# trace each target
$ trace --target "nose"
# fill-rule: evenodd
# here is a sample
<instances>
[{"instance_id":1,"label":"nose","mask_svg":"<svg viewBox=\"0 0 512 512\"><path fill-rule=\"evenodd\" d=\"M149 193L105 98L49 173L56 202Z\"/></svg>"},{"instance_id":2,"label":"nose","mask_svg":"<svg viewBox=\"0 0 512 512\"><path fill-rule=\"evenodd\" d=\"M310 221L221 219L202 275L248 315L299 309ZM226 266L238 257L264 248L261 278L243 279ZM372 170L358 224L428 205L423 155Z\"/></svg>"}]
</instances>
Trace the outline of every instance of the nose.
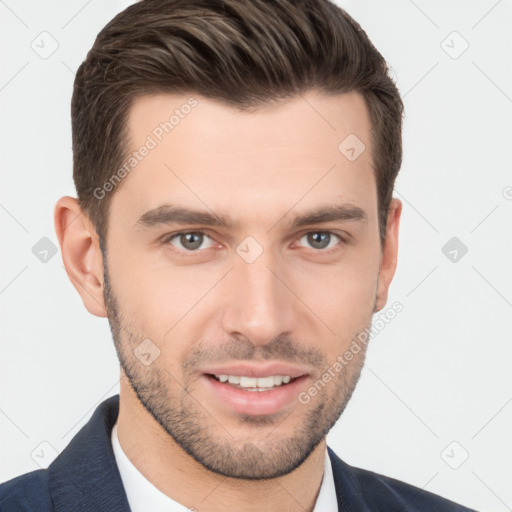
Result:
<instances>
[{"instance_id":1,"label":"nose","mask_svg":"<svg viewBox=\"0 0 512 512\"><path fill-rule=\"evenodd\" d=\"M273 255L271 250L263 250L262 254L254 261L248 262L235 254L233 268L224 281L222 293L222 304L223 312L222 316L223 328L226 334L234 337L239 336L245 337L255 345L268 343L277 336L290 336L299 324L299 310L300 303L293 289L293 281Z\"/></svg>"}]
</instances>

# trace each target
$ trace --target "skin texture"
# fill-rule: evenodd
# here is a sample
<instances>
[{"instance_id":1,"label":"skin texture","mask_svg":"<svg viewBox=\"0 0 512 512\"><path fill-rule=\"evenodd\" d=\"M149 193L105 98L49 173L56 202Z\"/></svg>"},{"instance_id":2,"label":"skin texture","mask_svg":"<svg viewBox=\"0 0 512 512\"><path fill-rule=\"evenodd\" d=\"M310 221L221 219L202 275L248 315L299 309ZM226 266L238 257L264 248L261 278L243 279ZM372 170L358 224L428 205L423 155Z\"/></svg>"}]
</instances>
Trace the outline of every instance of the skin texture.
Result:
<instances>
[{"instance_id":1,"label":"skin texture","mask_svg":"<svg viewBox=\"0 0 512 512\"><path fill-rule=\"evenodd\" d=\"M384 307L396 266L401 202L393 198L389 211L385 244L381 247L378 227L376 187L371 155L370 122L364 100L357 92L335 96L313 91L248 113L196 95L197 105L135 167L112 192L104 263L94 228L74 198L62 197L55 208L55 222L66 270L90 314L108 317L121 366L120 412L117 427L121 446L132 462L157 488L180 503L202 512L225 510L312 510L322 481L326 434L342 413L359 378L365 355L364 348L306 404L293 400L271 415L239 414L222 402L206 383L204 372L214 364L244 361L258 363L273 361L292 364L307 373L299 391L307 391L369 325L373 314ZM161 122L190 98L185 96L162 94L138 98L132 107L129 120L130 148L136 151ZM208 226L200 223L144 225L138 221L142 215L167 203L231 218L233 227ZM289 227L295 217L325 206L342 204L363 209L366 219L317 222L296 228ZM348 160L337 147L350 134L355 134L367 147L355 161ZM147 366L136 357L141 341L149 339L156 358ZM236 249L242 247L262 253L249 264ZM201 230L208 236L188 238L170 235Z\"/></svg>"}]
</instances>

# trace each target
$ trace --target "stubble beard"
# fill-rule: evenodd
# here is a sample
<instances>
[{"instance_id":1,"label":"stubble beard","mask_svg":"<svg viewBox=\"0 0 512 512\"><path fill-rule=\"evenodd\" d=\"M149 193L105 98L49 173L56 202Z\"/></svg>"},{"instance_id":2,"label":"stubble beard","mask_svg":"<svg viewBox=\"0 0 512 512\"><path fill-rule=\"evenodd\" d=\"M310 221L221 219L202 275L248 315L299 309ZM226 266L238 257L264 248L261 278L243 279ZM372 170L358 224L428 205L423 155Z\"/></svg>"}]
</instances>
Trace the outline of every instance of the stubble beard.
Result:
<instances>
[{"instance_id":1,"label":"stubble beard","mask_svg":"<svg viewBox=\"0 0 512 512\"><path fill-rule=\"evenodd\" d=\"M183 450L204 467L212 472L231 478L255 480L276 478L290 473L301 465L325 437L340 417L350 399L358 381L365 360L366 343L336 377L326 384L308 404L298 402L289 417L282 418L279 414L264 416L239 415L238 423L248 427L248 437L258 426L274 424L275 428L264 440L237 441L222 424L221 418L213 418L205 406L193 396L193 388L189 389L191 381L184 370L193 366L194 355L182 363L184 379L182 383L160 364L163 358L156 359L149 367L143 364L134 356L134 350L146 336L138 333L130 320L124 318L110 285L106 263L104 258L104 298L113 339L122 370L141 404ZM291 352L297 355L296 349L290 350L291 345L288 339L280 339L274 344L283 360L292 360ZM285 436L279 436L279 423L289 421L299 414L296 431ZM325 369L330 364L321 353L313 349L309 355L309 360L316 358L318 367ZM205 358L205 352L200 355Z\"/></svg>"}]
</instances>

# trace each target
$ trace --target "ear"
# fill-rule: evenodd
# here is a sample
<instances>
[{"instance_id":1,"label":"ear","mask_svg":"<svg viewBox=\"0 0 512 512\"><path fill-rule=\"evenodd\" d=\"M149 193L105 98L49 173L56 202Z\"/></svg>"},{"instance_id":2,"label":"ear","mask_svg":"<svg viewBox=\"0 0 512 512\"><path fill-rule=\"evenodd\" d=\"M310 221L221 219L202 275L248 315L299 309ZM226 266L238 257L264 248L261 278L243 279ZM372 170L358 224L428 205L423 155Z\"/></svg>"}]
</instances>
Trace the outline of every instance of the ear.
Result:
<instances>
[{"instance_id":1,"label":"ear","mask_svg":"<svg viewBox=\"0 0 512 512\"><path fill-rule=\"evenodd\" d=\"M377 312L384 308L388 297L388 290L391 282L394 276L397 264L398 242L399 225L402 208L402 202L394 197L391 201L388 214L385 239L382 251L380 268L379 270L375 311Z\"/></svg>"},{"instance_id":2,"label":"ear","mask_svg":"<svg viewBox=\"0 0 512 512\"><path fill-rule=\"evenodd\" d=\"M55 207L54 214L55 228L60 246L64 265L68 276L81 297L86 309L95 316L103 317L107 316L103 295L103 262L97 234L93 224L80 207L77 199L67 196L60 198Z\"/></svg>"}]
</instances>

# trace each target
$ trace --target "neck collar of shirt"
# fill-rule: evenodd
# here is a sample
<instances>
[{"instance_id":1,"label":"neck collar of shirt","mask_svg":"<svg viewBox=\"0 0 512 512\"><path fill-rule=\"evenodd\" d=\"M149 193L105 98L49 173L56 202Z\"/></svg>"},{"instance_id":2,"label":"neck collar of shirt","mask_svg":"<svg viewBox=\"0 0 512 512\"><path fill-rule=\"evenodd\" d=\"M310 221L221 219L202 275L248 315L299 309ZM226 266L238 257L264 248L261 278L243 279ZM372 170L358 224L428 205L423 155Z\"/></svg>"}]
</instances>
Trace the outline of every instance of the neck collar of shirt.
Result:
<instances>
[{"instance_id":1,"label":"neck collar of shirt","mask_svg":"<svg viewBox=\"0 0 512 512\"><path fill-rule=\"evenodd\" d=\"M132 463L123 450L118 440L116 423L112 429L111 438L114 454L130 507L132 512L145 512L149 509L153 512L189 512L190 508L175 501L156 488ZM319 494L313 512L330 512L337 511L337 501L331 462L326 448L323 478Z\"/></svg>"}]
</instances>

